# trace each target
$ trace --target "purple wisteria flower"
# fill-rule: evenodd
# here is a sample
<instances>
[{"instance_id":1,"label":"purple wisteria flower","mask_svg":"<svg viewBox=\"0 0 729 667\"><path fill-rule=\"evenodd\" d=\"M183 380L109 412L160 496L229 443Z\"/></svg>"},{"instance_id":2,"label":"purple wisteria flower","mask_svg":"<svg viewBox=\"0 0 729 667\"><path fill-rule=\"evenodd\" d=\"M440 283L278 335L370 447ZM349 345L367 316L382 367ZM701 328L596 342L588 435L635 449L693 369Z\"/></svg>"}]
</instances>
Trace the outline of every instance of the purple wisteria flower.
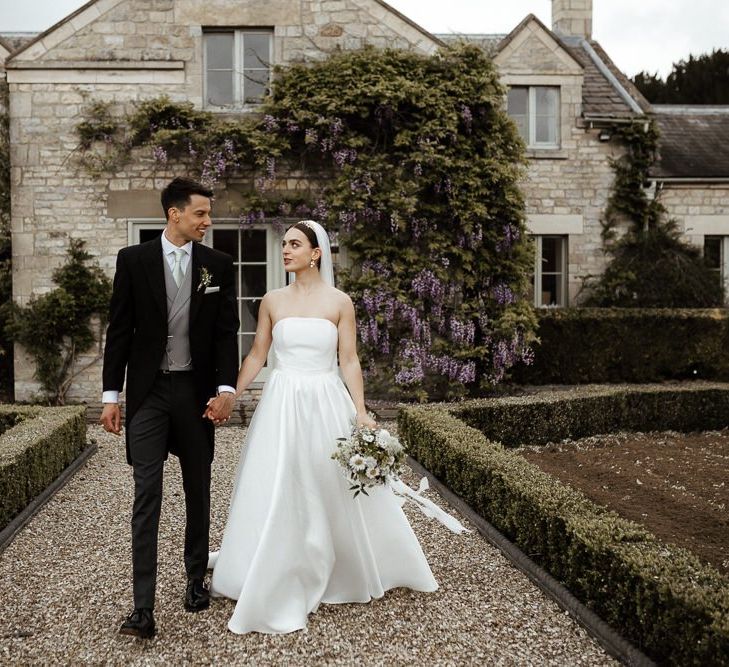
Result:
<instances>
[{"instance_id":1,"label":"purple wisteria flower","mask_svg":"<svg viewBox=\"0 0 729 667\"><path fill-rule=\"evenodd\" d=\"M166 165L168 160L167 151L161 146L155 146L152 153L154 158L156 162L162 165Z\"/></svg>"},{"instance_id":2,"label":"purple wisteria flower","mask_svg":"<svg viewBox=\"0 0 729 667\"><path fill-rule=\"evenodd\" d=\"M509 305L516 302L516 296L508 285L504 283L497 283L492 289L492 293L493 297L499 305Z\"/></svg>"},{"instance_id":3,"label":"purple wisteria flower","mask_svg":"<svg viewBox=\"0 0 729 667\"><path fill-rule=\"evenodd\" d=\"M511 248L515 242L519 240L520 236L520 230L514 225L510 223L503 226L503 238L496 243L496 250L499 252L504 252Z\"/></svg>"}]
</instances>

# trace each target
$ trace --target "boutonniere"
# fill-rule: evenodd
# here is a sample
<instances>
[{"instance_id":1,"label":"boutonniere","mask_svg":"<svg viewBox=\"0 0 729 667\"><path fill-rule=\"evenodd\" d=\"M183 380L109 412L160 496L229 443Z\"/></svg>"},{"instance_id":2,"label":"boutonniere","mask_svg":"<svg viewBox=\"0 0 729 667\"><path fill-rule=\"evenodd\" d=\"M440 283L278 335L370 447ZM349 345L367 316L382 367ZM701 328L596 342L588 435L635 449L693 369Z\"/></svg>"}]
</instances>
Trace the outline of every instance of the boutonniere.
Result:
<instances>
[{"instance_id":1,"label":"boutonniere","mask_svg":"<svg viewBox=\"0 0 729 667\"><path fill-rule=\"evenodd\" d=\"M210 286L212 279L212 274L208 271L206 267L200 267L200 282L197 288L197 292L198 291L203 288L206 288Z\"/></svg>"}]
</instances>

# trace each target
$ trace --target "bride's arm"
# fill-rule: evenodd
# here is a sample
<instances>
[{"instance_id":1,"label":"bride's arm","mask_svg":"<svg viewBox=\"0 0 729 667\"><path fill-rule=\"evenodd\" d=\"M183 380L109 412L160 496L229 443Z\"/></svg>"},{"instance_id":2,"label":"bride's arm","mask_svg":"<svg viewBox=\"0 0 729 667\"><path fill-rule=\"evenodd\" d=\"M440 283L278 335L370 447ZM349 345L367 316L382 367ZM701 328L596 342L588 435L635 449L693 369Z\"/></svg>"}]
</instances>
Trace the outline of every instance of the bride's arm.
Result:
<instances>
[{"instance_id":1,"label":"bride's arm","mask_svg":"<svg viewBox=\"0 0 729 667\"><path fill-rule=\"evenodd\" d=\"M362 372L356 349L356 323L354 307L351 301L348 297L340 315L338 328L339 336L339 362L342 376L353 400L357 413L357 425L365 425L375 428L375 422L368 415L365 405Z\"/></svg>"},{"instance_id":2,"label":"bride's arm","mask_svg":"<svg viewBox=\"0 0 729 667\"><path fill-rule=\"evenodd\" d=\"M272 342L272 326L268 294L263 298L259 311L256 333L252 347L241 366L237 380L235 398L242 394L256 377L266 362L268 353Z\"/></svg>"}]
</instances>

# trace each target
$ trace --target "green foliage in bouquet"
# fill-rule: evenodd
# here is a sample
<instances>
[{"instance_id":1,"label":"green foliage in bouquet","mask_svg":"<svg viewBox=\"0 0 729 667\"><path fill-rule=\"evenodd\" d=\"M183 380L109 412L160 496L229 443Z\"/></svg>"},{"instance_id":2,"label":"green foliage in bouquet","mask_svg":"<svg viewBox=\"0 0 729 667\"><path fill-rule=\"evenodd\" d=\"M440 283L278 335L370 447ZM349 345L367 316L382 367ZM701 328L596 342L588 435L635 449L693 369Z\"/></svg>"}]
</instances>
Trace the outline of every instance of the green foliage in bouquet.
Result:
<instances>
[{"instance_id":1,"label":"green foliage in bouquet","mask_svg":"<svg viewBox=\"0 0 729 667\"><path fill-rule=\"evenodd\" d=\"M353 429L349 438L338 438L337 448L331 457L340 464L346 476L351 483L350 490L354 491L355 498L361 493L368 495L367 488L386 484L390 479L398 478L404 464L406 456L404 449L398 440L385 429L373 429L363 426Z\"/></svg>"},{"instance_id":2,"label":"green foliage in bouquet","mask_svg":"<svg viewBox=\"0 0 729 667\"><path fill-rule=\"evenodd\" d=\"M642 124L631 124L620 129L618 134L627 148L625 155L611 163L616 176L603 223L603 237L605 248L611 259L602 276L588 278L585 284L588 293L583 305L591 306L687 308L720 306L723 302L723 288L717 274L709 269L698 248L682 240L675 221L666 219L667 212L658 197L650 198L644 187L648 180L650 169L657 157L659 134L655 123L651 122L646 130ZM622 237L617 236L618 227L624 220L628 220L628 229Z\"/></svg>"},{"instance_id":3,"label":"green foliage in bouquet","mask_svg":"<svg viewBox=\"0 0 729 667\"><path fill-rule=\"evenodd\" d=\"M502 380L515 363L529 360L536 318L525 297L532 265L532 249L526 237L524 202L517 183L524 175L523 143L504 109L504 91L492 62L476 46L460 45L428 57L401 50L365 50L335 54L323 61L277 69L271 94L257 116L220 117L162 98L143 102L125 122L115 122L109 109L79 134L82 162L95 175L121 168L129 159L153 159L160 170L181 163L209 184L232 181L245 200L240 223L281 225L307 216L321 222L346 250L352 270L340 273L341 285L353 298L358 317L361 357L369 385L381 396L427 399L473 394ZM308 180L311 190L289 189L289 179ZM117 156L113 169L108 166L107 155Z\"/></svg>"},{"instance_id":4,"label":"green foliage in bouquet","mask_svg":"<svg viewBox=\"0 0 729 667\"><path fill-rule=\"evenodd\" d=\"M97 264L86 265L91 256L85 249L84 240L70 240L67 262L53 273L53 280L59 286L50 292L31 299L26 307L14 306L14 319L11 326L13 338L27 350L37 363L35 377L39 380L49 402L56 405L63 405L74 377L85 369L74 369L78 355L88 351L97 339L91 321L94 316L99 319L99 328L104 330L111 293L111 282ZM95 363L101 357L101 340L99 335L98 340L99 349L96 356L89 365Z\"/></svg>"}]
</instances>

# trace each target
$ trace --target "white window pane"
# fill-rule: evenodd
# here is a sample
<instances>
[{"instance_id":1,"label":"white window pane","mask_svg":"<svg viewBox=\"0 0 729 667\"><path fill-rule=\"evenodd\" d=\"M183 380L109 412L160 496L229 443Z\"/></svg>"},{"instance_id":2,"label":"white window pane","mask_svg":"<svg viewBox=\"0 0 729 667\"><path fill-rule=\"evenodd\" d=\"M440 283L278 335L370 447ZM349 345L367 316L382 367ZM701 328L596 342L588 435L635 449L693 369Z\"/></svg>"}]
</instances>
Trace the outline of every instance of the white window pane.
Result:
<instances>
[{"instance_id":1,"label":"white window pane","mask_svg":"<svg viewBox=\"0 0 729 667\"><path fill-rule=\"evenodd\" d=\"M225 106L233 104L234 99L233 88L233 72L217 71L207 73L207 104L215 106Z\"/></svg>"},{"instance_id":2,"label":"white window pane","mask_svg":"<svg viewBox=\"0 0 729 667\"><path fill-rule=\"evenodd\" d=\"M535 143L540 143L557 144L557 131L556 118L548 116L537 116L535 120Z\"/></svg>"},{"instance_id":3,"label":"white window pane","mask_svg":"<svg viewBox=\"0 0 729 667\"><path fill-rule=\"evenodd\" d=\"M247 70L243 72L242 82L242 86L244 93L244 103L248 104L253 103L260 103L267 91L269 75L268 70Z\"/></svg>"},{"instance_id":4,"label":"white window pane","mask_svg":"<svg viewBox=\"0 0 729 667\"><path fill-rule=\"evenodd\" d=\"M233 52L234 36L231 31L230 33L213 33L207 34L205 39L206 45L206 66L208 71L219 69L233 70Z\"/></svg>"},{"instance_id":5,"label":"white window pane","mask_svg":"<svg viewBox=\"0 0 729 667\"><path fill-rule=\"evenodd\" d=\"M515 87L508 90L507 111L510 116L525 116L528 112L528 89L524 87Z\"/></svg>"},{"instance_id":6,"label":"white window pane","mask_svg":"<svg viewBox=\"0 0 729 667\"><path fill-rule=\"evenodd\" d=\"M558 90L557 88L549 87L535 87L535 112L539 115L557 116L559 99Z\"/></svg>"},{"instance_id":7,"label":"white window pane","mask_svg":"<svg viewBox=\"0 0 729 667\"><path fill-rule=\"evenodd\" d=\"M244 54L243 61L243 65L244 69L258 69L262 68L267 69L270 65L270 35L266 33L243 33L243 50Z\"/></svg>"}]
</instances>

